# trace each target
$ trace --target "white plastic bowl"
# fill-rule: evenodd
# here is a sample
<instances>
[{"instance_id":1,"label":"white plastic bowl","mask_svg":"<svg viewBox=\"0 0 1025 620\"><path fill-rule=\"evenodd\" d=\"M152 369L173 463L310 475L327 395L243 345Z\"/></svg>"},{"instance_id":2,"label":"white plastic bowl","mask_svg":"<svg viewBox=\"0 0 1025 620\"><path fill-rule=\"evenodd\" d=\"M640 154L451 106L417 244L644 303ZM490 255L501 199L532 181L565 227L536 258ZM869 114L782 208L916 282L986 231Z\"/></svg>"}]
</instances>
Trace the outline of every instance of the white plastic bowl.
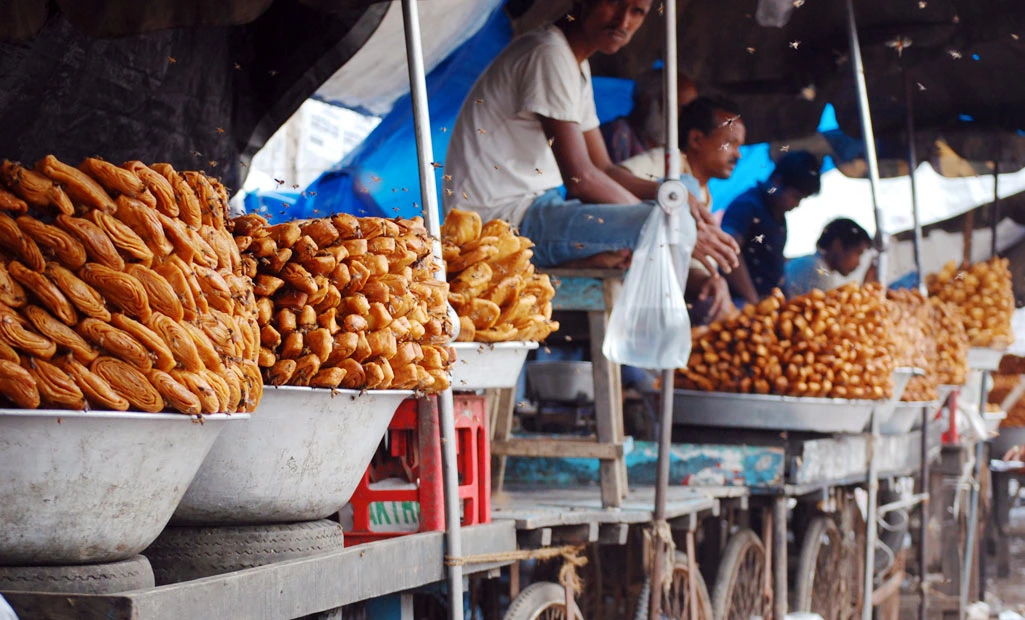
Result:
<instances>
[{"instance_id":1,"label":"white plastic bowl","mask_svg":"<svg viewBox=\"0 0 1025 620\"><path fill-rule=\"evenodd\" d=\"M398 390L365 391L320 389L284 386L279 388L267 387L250 423L230 428L215 443L174 514L173 523L198 525L282 523L323 519L338 511L350 498L369 463L400 403L414 394L410 391Z\"/></svg>"},{"instance_id":2,"label":"white plastic bowl","mask_svg":"<svg viewBox=\"0 0 1025 620\"><path fill-rule=\"evenodd\" d=\"M538 349L538 342L509 342L491 343L457 342L450 345L456 350L457 359L452 369L451 381L452 389L458 391L498 388L508 388L515 387L529 351Z\"/></svg>"},{"instance_id":3,"label":"white plastic bowl","mask_svg":"<svg viewBox=\"0 0 1025 620\"><path fill-rule=\"evenodd\" d=\"M0 565L65 565L116 562L138 554L160 534L214 442L230 419L239 422L232 427L245 427L248 414L202 416L202 422L185 415L116 412L0 409Z\"/></svg>"}]
</instances>

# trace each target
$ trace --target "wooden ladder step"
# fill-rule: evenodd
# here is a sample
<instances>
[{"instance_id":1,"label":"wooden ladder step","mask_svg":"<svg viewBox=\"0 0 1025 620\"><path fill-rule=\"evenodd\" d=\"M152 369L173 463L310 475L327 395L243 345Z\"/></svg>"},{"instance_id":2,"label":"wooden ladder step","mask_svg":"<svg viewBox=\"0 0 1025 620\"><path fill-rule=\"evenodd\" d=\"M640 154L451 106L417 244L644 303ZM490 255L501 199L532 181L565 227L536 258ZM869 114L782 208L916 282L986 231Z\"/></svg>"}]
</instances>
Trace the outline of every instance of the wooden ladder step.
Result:
<instances>
[{"instance_id":1,"label":"wooden ladder step","mask_svg":"<svg viewBox=\"0 0 1025 620\"><path fill-rule=\"evenodd\" d=\"M564 457L593 458L605 461L614 461L624 458L624 448L622 443L600 442L592 440L572 439L557 437L543 439L535 438L523 438L492 441L491 451L493 455L525 457L539 457L560 458Z\"/></svg>"}]
</instances>

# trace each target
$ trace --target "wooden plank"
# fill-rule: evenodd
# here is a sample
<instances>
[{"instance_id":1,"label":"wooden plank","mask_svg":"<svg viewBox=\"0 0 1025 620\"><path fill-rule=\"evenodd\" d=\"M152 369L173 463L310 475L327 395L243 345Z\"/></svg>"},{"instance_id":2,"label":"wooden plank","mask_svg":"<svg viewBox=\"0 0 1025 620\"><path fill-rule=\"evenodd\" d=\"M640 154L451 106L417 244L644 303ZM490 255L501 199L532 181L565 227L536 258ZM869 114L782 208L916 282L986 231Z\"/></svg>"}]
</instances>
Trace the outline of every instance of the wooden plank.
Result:
<instances>
[{"instance_id":1,"label":"wooden plank","mask_svg":"<svg viewBox=\"0 0 1025 620\"><path fill-rule=\"evenodd\" d=\"M617 364L610 364L611 383L614 391L612 403L613 415L613 434L611 440L617 443L624 441L625 435L625 427L623 407L622 377L621 366ZM605 302L607 320L611 315L611 311L622 290L623 279L608 278L603 281L604 287L603 291ZM628 477L625 459L618 461L617 482L622 497L626 497L628 486Z\"/></svg>"},{"instance_id":2,"label":"wooden plank","mask_svg":"<svg viewBox=\"0 0 1025 620\"><path fill-rule=\"evenodd\" d=\"M595 393L595 412L598 440L602 443L616 443L616 417L622 418L622 400L617 398L619 387L612 363L605 358L601 350L607 327L608 315L604 312L589 312L588 316L590 328L590 344ZM601 462L599 472L602 502L605 507L618 507L625 492L619 462Z\"/></svg>"},{"instance_id":3,"label":"wooden plank","mask_svg":"<svg viewBox=\"0 0 1025 620\"><path fill-rule=\"evenodd\" d=\"M515 405L514 389L509 388L488 391L494 411L494 421L491 433L492 443L504 441L510 437L514 421ZM503 487L506 470L506 455L496 454L492 449L492 490L496 493L500 493Z\"/></svg>"},{"instance_id":4,"label":"wooden plank","mask_svg":"<svg viewBox=\"0 0 1025 620\"><path fill-rule=\"evenodd\" d=\"M605 444L592 441L553 437L542 439L533 438L529 439L524 438L493 442L491 447L492 455L527 457L543 457L556 458L563 457L594 458L606 461L612 461L623 458L624 448L622 444Z\"/></svg>"},{"instance_id":5,"label":"wooden plank","mask_svg":"<svg viewBox=\"0 0 1025 620\"><path fill-rule=\"evenodd\" d=\"M411 535L192 581L115 595L33 594L14 594L10 600L21 620L74 618L78 620L180 620L184 618L259 618L263 620L285 620L335 609L354 602L416 588L445 580L446 572L443 562L444 535L441 531ZM508 521L462 528L465 556L514 550L516 542L514 525ZM465 566L467 574L490 569L495 564Z\"/></svg>"}]
</instances>

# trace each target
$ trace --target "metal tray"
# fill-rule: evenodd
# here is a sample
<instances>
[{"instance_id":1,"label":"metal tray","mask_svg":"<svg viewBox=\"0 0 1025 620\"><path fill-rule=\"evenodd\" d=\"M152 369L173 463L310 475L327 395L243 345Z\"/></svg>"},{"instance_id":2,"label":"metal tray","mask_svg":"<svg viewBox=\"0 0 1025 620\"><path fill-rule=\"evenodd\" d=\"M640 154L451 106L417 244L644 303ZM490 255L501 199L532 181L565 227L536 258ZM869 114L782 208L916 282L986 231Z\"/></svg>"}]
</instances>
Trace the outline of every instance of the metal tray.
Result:
<instances>
[{"instance_id":1,"label":"metal tray","mask_svg":"<svg viewBox=\"0 0 1025 620\"><path fill-rule=\"evenodd\" d=\"M529 351L537 349L539 344L535 342L518 341L494 343L457 342L450 345L455 349L457 358L452 370L451 388L456 391L515 387Z\"/></svg>"},{"instance_id":2,"label":"metal tray","mask_svg":"<svg viewBox=\"0 0 1025 620\"><path fill-rule=\"evenodd\" d=\"M892 414L888 420L880 425L880 433L888 435L895 435L908 433L916 427L921 425L923 407L927 407L934 411L938 405L938 401L924 401L922 402L899 402L894 409Z\"/></svg>"},{"instance_id":3,"label":"metal tray","mask_svg":"<svg viewBox=\"0 0 1025 620\"><path fill-rule=\"evenodd\" d=\"M674 423L698 426L771 430L805 431L823 433L861 433L869 422L874 408L882 401L856 400L694 391L677 389L674 393Z\"/></svg>"},{"instance_id":4,"label":"metal tray","mask_svg":"<svg viewBox=\"0 0 1025 620\"><path fill-rule=\"evenodd\" d=\"M0 565L65 565L116 562L138 554L153 542L164 528L214 442L225 427L243 428L248 424L249 414L209 415L198 418L184 415L94 411L0 409Z\"/></svg>"},{"instance_id":5,"label":"metal tray","mask_svg":"<svg viewBox=\"0 0 1025 620\"><path fill-rule=\"evenodd\" d=\"M1003 349L993 349L981 347L970 347L967 357L968 367L975 370L994 371L998 369L1000 362L1006 351Z\"/></svg>"},{"instance_id":6,"label":"metal tray","mask_svg":"<svg viewBox=\"0 0 1025 620\"><path fill-rule=\"evenodd\" d=\"M197 525L286 523L327 518L348 502L402 401L413 396L413 392L404 390L335 390L285 386L275 388L267 386L261 401L248 424L231 425L216 441L174 513L172 523Z\"/></svg>"}]
</instances>

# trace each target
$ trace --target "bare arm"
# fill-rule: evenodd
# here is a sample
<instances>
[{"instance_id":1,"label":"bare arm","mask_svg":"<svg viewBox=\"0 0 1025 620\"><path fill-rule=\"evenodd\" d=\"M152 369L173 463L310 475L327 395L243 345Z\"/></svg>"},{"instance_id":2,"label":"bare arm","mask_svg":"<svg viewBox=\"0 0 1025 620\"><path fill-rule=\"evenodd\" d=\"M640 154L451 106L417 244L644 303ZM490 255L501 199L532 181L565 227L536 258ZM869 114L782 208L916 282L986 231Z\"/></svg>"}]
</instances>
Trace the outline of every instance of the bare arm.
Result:
<instances>
[{"instance_id":1,"label":"bare arm","mask_svg":"<svg viewBox=\"0 0 1025 620\"><path fill-rule=\"evenodd\" d=\"M732 272L727 274L726 278L731 291L749 303L756 304L759 302L759 296L753 282L745 261L740 259L737 266ZM742 245L743 239L736 238L738 245Z\"/></svg>"},{"instance_id":2,"label":"bare arm","mask_svg":"<svg viewBox=\"0 0 1025 620\"><path fill-rule=\"evenodd\" d=\"M552 119L541 116L540 120L546 136L549 140L567 191L567 195L588 203L601 204L633 204L641 202L640 198L610 176L601 166L602 162L595 162L592 158L592 147L593 137L588 138L577 123ZM600 145L600 152L611 166L603 141ZM593 129L586 134L596 134L598 142L602 141L599 129Z\"/></svg>"},{"instance_id":3,"label":"bare arm","mask_svg":"<svg viewBox=\"0 0 1025 620\"><path fill-rule=\"evenodd\" d=\"M659 182L642 178L632 173L627 169L612 162L603 137L599 129L596 128L583 133L591 161L601 170L611 178L632 193L644 200L652 200L656 199Z\"/></svg>"}]
</instances>

